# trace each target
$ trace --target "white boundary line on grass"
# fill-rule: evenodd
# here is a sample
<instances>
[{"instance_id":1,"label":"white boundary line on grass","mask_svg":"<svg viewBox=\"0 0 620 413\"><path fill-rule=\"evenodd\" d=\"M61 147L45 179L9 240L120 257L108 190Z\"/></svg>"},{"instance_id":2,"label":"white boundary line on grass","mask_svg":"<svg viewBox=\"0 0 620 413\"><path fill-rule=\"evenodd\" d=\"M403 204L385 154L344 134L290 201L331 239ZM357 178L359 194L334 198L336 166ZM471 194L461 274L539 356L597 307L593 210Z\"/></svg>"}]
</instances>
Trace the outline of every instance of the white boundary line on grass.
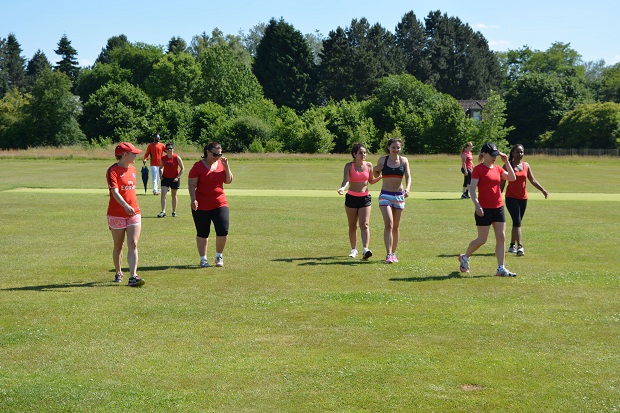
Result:
<instances>
[{"instance_id":1,"label":"white boundary line on grass","mask_svg":"<svg viewBox=\"0 0 620 413\"><path fill-rule=\"evenodd\" d=\"M226 195L231 196L274 197L287 197L336 198L340 197L335 190L290 190L268 189L247 189L225 188ZM97 194L108 195L108 189L94 188L73 189L69 188L16 188L7 190L0 192L11 193L30 193L53 194ZM548 201L620 201L620 194L590 193L553 193L549 195ZM414 192L411 193L409 198L418 199L441 200L450 200L455 199L460 200L460 193L448 192ZM535 192L528 195L531 200L544 200L544 195ZM181 188L178 193L180 195L188 195L187 191ZM370 191L374 198L379 196L379 191ZM144 195L141 190L137 190L138 195ZM146 195L153 197L149 190ZM468 200L461 200L464 202L472 202Z\"/></svg>"}]
</instances>

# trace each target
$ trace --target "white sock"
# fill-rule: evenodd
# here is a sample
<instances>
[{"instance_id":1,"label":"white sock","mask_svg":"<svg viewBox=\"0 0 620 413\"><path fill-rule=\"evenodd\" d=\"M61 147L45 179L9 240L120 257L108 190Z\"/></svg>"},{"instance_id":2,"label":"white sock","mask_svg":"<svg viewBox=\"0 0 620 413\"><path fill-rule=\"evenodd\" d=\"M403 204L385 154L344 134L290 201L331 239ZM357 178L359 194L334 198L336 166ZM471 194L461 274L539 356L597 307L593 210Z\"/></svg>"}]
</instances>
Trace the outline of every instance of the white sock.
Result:
<instances>
[{"instance_id":1,"label":"white sock","mask_svg":"<svg viewBox=\"0 0 620 413\"><path fill-rule=\"evenodd\" d=\"M222 257L222 253L216 253L216 258Z\"/></svg>"},{"instance_id":2,"label":"white sock","mask_svg":"<svg viewBox=\"0 0 620 413\"><path fill-rule=\"evenodd\" d=\"M205 256L201 256L200 259L203 260L207 260L206 254Z\"/></svg>"}]
</instances>

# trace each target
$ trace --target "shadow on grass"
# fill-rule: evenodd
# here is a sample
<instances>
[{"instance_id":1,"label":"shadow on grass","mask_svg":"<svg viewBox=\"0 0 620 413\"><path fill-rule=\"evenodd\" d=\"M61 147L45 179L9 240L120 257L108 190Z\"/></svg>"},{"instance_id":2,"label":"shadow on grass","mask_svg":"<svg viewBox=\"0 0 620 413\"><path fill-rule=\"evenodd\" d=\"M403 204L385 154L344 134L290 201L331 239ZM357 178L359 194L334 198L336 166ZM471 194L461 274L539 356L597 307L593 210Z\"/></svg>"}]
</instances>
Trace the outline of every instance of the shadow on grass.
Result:
<instances>
[{"instance_id":1,"label":"shadow on grass","mask_svg":"<svg viewBox=\"0 0 620 413\"><path fill-rule=\"evenodd\" d=\"M491 277L486 275L472 276L467 275L463 277L459 271L455 271L451 273L444 276L443 275L433 276L417 277L395 278L390 278L389 281L412 282L442 281L453 279L465 279L484 278Z\"/></svg>"},{"instance_id":2,"label":"shadow on grass","mask_svg":"<svg viewBox=\"0 0 620 413\"><path fill-rule=\"evenodd\" d=\"M458 253L456 254L441 254L437 255L437 257L442 258L449 258L454 257L458 258L460 254ZM494 251L489 253L476 253L471 256L475 256L474 257L476 256L493 257L495 256L495 255Z\"/></svg>"},{"instance_id":3,"label":"shadow on grass","mask_svg":"<svg viewBox=\"0 0 620 413\"><path fill-rule=\"evenodd\" d=\"M138 274L145 272L154 271L161 271L173 269L195 269L201 267L197 264L195 265L170 265L148 266L138 266ZM111 273L115 273L114 269L108 271Z\"/></svg>"},{"instance_id":4,"label":"shadow on grass","mask_svg":"<svg viewBox=\"0 0 620 413\"><path fill-rule=\"evenodd\" d=\"M28 286L0 289L0 291L33 291L48 292L52 291L59 292L70 292L65 290L67 289L79 287L78 288L106 287L114 287L119 285L108 282L88 282L84 283L76 282L74 283L66 283L52 284L33 286Z\"/></svg>"},{"instance_id":5,"label":"shadow on grass","mask_svg":"<svg viewBox=\"0 0 620 413\"><path fill-rule=\"evenodd\" d=\"M288 258L273 259L272 261L277 262L283 262L292 263L296 261L304 261L297 264L297 265L302 266L330 265L337 265L348 266L361 264L365 264L378 263L378 261L355 259L350 258L346 259L340 256L328 256L324 257L310 257Z\"/></svg>"}]
</instances>

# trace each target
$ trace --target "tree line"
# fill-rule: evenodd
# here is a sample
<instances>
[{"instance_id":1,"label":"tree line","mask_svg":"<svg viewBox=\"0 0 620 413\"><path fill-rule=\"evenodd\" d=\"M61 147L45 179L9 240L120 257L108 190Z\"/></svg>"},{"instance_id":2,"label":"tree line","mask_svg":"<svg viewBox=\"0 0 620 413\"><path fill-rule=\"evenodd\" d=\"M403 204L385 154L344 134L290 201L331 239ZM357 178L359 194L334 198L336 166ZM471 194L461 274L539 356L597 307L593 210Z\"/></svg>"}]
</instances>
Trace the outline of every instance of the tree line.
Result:
<instances>
[{"instance_id":1,"label":"tree line","mask_svg":"<svg viewBox=\"0 0 620 413\"><path fill-rule=\"evenodd\" d=\"M620 64L606 66L604 61L583 62L580 55L564 43L554 43L545 52L528 48L493 53L482 35L457 18L434 10L420 21L412 11L404 15L392 33L378 24L370 24L365 18L353 19L348 27L338 27L325 37L319 33L304 35L281 18L257 25L246 34L226 35L219 30L194 36L189 45L182 38L172 37L166 47L130 41L123 34L109 38L92 67L79 67L76 51L65 34L54 51L60 58L54 66L40 50L26 61L14 33L0 39L0 143L1 149L80 144L107 145L121 141L148 142L155 131L171 142L202 144L216 139L230 152L347 152L353 142L362 142L372 151L379 151L388 137L401 137L408 153L457 152L467 140L479 145L489 139L505 149L509 144L521 143L528 147L589 148L618 148L620 140ZM458 100L478 100L484 104L481 120L467 117Z\"/></svg>"}]
</instances>

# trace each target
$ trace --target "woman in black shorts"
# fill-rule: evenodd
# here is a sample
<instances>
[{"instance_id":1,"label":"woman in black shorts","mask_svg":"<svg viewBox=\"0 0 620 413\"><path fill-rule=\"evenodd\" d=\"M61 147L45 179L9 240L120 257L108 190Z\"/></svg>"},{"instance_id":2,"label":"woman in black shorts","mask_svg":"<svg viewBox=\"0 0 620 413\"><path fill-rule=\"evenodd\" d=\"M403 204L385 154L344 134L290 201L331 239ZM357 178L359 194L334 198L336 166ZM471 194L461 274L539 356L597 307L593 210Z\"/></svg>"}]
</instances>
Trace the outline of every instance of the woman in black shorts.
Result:
<instances>
[{"instance_id":1,"label":"woman in black shorts","mask_svg":"<svg viewBox=\"0 0 620 413\"><path fill-rule=\"evenodd\" d=\"M162 157L160 164L159 171L161 182L162 191L161 192L161 211L158 215L159 218L166 217L166 196L169 188L171 189L172 207L172 217L176 217L176 209L178 200L177 195L177 191L180 187L180 177L185 169L181 157L173 153L174 147L172 143L166 143L166 149L167 155Z\"/></svg>"}]
</instances>

